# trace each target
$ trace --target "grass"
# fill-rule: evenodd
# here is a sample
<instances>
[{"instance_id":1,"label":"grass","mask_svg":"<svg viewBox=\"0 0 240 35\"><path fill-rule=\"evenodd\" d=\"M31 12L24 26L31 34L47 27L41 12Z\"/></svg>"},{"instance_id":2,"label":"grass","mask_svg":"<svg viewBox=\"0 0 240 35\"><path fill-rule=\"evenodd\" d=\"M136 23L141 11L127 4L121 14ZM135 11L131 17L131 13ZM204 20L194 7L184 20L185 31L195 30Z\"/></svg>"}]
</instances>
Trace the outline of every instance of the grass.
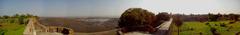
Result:
<instances>
[{"instance_id":1,"label":"grass","mask_svg":"<svg viewBox=\"0 0 240 35\"><path fill-rule=\"evenodd\" d=\"M179 35L211 35L215 34L211 32L211 28L213 28L217 30L215 31L217 34L224 35L237 35L235 34L240 32L240 22L239 21L234 23L230 24L231 21L219 21L205 22L198 22L192 21L190 22L185 22L181 25L183 26L180 26L180 30ZM172 35L177 35L178 33L177 29L178 30L177 28L179 28L173 24L171 28L170 27ZM210 24L207 24L208 23Z\"/></svg>"},{"instance_id":2,"label":"grass","mask_svg":"<svg viewBox=\"0 0 240 35\"><path fill-rule=\"evenodd\" d=\"M180 28L180 35L212 35L211 30L210 32L210 27L204 24L205 23L197 22L184 22L184 23Z\"/></svg>"},{"instance_id":3,"label":"grass","mask_svg":"<svg viewBox=\"0 0 240 35\"><path fill-rule=\"evenodd\" d=\"M239 32L240 32L240 24L239 26L240 22L236 22L232 24L230 24L228 23L232 21L221 21L217 22L209 22L211 26L212 27L218 30L216 30L217 32L218 33L222 35L234 35ZM227 25L225 26L221 26L221 24L223 25Z\"/></svg>"},{"instance_id":4,"label":"grass","mask_svg":"<svg viewBox=\"0 0 240 35\"><path fill-rule=\"evenodd\" d=\"M1 32L0 30L0 35L23 35L23 34L26 24L20 24L18 18L10 18L8 19L0 19L0 23L1 27L0 25Z\"/></svg>"},{"instance_id":5,"label":"grass","mask_svg":"<svg viewBox=\"0 0 240 35\"><path fill-rule=\"evenodd\" d=\"M172 25L171 23L170 30L171 35L178 35L178 27L173 23Z\"/></svg>"},{"instance_id":6,"label":"grass","mask_svg":"<svg viewBox=\"0 0 240 35\"><path fill-rule=\"evenodd\" d=\"M23 35L23 32L25 28L25 25L21 25L12 23L4 23L0 24L1 25L3 26L1 27L0 28L4 30L4 35Z\"/></svg>"}]
</instances>

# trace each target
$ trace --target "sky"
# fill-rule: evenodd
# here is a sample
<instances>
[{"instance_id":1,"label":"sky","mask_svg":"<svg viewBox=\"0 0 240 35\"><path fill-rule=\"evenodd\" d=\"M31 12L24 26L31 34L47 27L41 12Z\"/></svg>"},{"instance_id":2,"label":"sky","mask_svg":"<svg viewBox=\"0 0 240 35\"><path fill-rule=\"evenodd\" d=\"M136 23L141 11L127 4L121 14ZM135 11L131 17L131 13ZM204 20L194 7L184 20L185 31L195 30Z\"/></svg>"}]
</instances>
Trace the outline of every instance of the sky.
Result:
<instances>
[{"instance_id":1,"label":"sky","mask_svg":"<svg viewBox=\"0 0 240 35\"><path fill-rule=\"evenodd\" d=\"M240 14L240 0L0 0L0 15L13 15L17 13L22 14L28 13L31 14L44 17L74 17L89 16L87 17L96 16L104 16L111 17L120 16L123 12L129 8L142 8L152 12L156 14L160 12L176 13L187 14L199 14L216 13L233 13Z\"/></svg>"}]
</instances>

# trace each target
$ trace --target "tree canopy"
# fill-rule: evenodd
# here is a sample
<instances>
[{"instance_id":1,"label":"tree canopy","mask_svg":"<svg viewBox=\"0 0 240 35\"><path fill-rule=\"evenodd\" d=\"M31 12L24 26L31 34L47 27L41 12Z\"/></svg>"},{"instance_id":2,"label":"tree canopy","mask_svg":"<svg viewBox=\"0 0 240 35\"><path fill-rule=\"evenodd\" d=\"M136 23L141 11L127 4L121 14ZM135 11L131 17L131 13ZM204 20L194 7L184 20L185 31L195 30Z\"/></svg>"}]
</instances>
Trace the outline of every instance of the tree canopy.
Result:
<instances>
[{"instance_id":1,"label":"tree canopy","mask_svg":"<svg viewBox=\"0 0 240 35\"><path fill-rule=\"evenodd\" d=\"M123 28L123 32L138 31L142 31L153 32L154 30L152 26L150 25L154 23L152 22L155 21L155 15L152 13L144 9L140 8L130 8L126 10L121 16L119 22L119 24L118 24L120 28Z\"/></svg>"}]
</instances>

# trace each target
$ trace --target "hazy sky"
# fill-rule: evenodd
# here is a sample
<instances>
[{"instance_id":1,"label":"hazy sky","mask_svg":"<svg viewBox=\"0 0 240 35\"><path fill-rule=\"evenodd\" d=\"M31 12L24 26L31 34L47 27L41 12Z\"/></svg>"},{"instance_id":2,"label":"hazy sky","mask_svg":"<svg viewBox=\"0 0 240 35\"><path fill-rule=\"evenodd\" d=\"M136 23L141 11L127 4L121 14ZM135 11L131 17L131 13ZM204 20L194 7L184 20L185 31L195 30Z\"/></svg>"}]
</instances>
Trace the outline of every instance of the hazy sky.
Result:
<instances>
[{"instance_id":1,"label":"hazy sky","mask_svg":"<svg viewBox=\"0 0 240 35\"><path fill-rule=\"evenodd\" d=\"M18 13L28 13L40 16L54 17L75 16L120 16L126 9L134 7L138 7L146 9L156 14L156 13L161 12L165 12L180 13L189 14L193 13L194 14L198 14L213 13L236 13L240 14L240 1L238 0L0 0L0 15L12 15Z\"/></svg>"}]
</instances>

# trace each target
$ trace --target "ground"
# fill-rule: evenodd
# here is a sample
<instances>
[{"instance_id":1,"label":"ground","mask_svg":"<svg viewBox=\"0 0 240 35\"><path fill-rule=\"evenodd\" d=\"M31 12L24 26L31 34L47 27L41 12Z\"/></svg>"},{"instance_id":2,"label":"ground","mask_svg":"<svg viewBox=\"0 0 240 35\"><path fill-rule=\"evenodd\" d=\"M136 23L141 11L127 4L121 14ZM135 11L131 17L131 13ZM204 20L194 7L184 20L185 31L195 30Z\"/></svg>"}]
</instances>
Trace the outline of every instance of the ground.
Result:
<instances>
[{"instance_id":1,"label":"ground","mask_svg":"<svg viewBox=\"0 0 240 35\"><path fill-rule=\"evenodd\" d=\"M233 21L225 20L227 21L217 21L203 22L198 22L194 21L184 22L182 26L180 26L180 30L179 35L213 35L214 33L211 32L211 28L212 28L216 29L215 33L216 32L215 34L225 35L234 35L240 32L240 21L238 21L234 23L229 23ZM172 35L177 35L178 33L177 29L178 27L173 24L171 25L174 25L170 28L171 30Z\"/></svg>"}]
</instances>

